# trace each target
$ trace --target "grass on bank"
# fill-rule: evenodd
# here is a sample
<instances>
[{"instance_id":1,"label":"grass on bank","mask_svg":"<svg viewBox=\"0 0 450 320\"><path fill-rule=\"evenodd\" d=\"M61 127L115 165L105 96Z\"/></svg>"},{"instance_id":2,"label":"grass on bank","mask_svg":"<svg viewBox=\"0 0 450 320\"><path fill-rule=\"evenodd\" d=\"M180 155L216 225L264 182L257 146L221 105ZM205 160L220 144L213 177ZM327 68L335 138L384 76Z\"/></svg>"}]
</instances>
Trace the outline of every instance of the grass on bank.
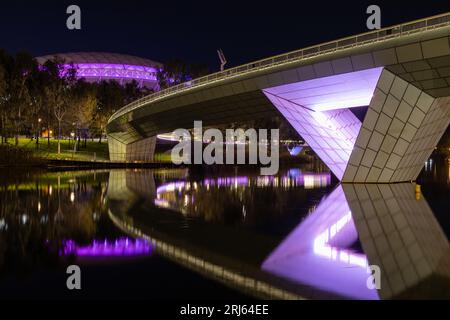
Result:
<instances>
[{"instance_id":1,"label":"grass on bank","mask_svg":"<svg viewBox=\"0 0 450 320\"><path fill-rule=\"evenodd\" d=\"M31 140L30 138L19 138L19 142L18 146L22 149L30 151L34 156L49 159L61 159L90 161L94 160L109 160L109 154L107 141L98 142L98 140L91 141L91 140L86 141L86 146L85 148L83 139L77 146L77 151L74 152L74 140L60 140L61 144L61 153L58 154L58 139L50 139L50 145L46 138L40 139L38 147L35 139ZM15 146L15 139L13 138L7 140L9 146Z\"/></svg>"},{"instance_id":2,"label":"grass on bank","mask_svg":"<svg viewBox=\"0 0 450 320\"><path fill-rule=\"evenodd\" d=\"M33 157L47 159L61 159L83 161L105 161L109 160L108 142L104 139L100 144L97 139L93 141L88 139L86 142L86 147L84 147L84 141L82 140L77 147L77 151L74 153L74 141L66 139L61 141L61 152L58 156L58 139L50 139L50 145L46 138L40 138L38 148L35 139L31 140L30 138L19 138L18 148L15 148L21 150L28 151ZM153 160L160 163L171 162L170 153L156 153ZM14 149L15 146L15 138L10 138L4 146Z\"/></svg>"}]
</instances>

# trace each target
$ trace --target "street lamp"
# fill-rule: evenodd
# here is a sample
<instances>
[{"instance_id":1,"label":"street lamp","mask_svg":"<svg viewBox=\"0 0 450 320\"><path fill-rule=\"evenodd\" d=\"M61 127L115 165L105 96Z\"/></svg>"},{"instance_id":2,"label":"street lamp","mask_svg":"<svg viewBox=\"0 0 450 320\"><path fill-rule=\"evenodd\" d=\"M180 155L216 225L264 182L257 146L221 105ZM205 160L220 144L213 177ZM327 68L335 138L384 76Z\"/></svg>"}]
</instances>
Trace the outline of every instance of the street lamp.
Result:
<instances>
[{"instance_id":1,"label":"street lamp","mask_svg":"<svg viewBox=\"0 0 450 320\"><path fill-rule=\"evenodd\" d=\"M42 120L41 118L38 118L38 125L37 132L38 130L37 137L38 138L41 133L41 126L40 128Z\"/></svg>"},{"instance_id":2,"label":"street lamp","mask_svg":"<svg viewBox=\"0 0 450 320\"><path fill-rule=\"evenodd\" d=\"M69 150L71 147L71 142L70 142L72 137L73 140L75 136L75 133L73 132L70 133L69 142Z\"/></svg>"},{"instance_id":3,"label":"street lamp","mask_svg":"<svg viewBox=\"0 0 450 320\"><path fill-rule=\"evenodd\" d=\"M40 147L39 146L39 137L41 133L41 129L40 125L42 120L41 118L38 118L37 132L36 135L36 148Z\"/></svg>"}]
</instances>

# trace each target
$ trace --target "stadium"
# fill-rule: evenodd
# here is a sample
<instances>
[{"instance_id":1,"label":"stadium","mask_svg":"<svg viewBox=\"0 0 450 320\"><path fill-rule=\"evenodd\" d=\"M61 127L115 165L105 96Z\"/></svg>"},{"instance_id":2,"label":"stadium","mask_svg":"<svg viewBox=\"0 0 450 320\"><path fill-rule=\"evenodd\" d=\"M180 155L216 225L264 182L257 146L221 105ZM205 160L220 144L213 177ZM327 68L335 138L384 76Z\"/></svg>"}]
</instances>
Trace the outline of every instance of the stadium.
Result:
<instances>
[{"instance_id":1,"label":"stadium","mask_svg":"<svg viewBox=\"0 0 450 320\"><path fill-rule=\"evenodd\" d=\"M76 52L74 53L52 54L36 58L39 64L44 64L46 61L56 57L63 59L67 65L74 65L77 69L77 77L86 79L89 82L98 82L104 80L114 80L123 85L134 80L138 82L139 86L154 90L158 90L157 71L162 67L162 63L151 60L130 55L101 52Z\"/></svg>"}]
</instances>

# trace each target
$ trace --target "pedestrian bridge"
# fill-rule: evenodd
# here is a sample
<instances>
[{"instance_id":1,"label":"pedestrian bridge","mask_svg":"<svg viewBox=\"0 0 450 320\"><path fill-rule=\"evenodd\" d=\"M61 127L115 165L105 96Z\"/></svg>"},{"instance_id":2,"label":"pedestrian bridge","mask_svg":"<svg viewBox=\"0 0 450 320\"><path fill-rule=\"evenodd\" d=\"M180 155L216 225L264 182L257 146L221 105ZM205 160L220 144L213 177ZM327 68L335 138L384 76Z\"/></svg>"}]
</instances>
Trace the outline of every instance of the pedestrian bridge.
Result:
<instances>
[{"instance_id":1,"label":"pedestrian bridge","mask_svg":"<svg viewBox=\"0 0 450 320\"><path fill-rule=\"evenodd\" d=\"M450 12L443 14L333 41L257 61L216 73L165 89L135 101L116 112L109 120L107 127L110 156L112 161L152 161L157 134L170 132L178 128L192 128L194 120L202 120L205 127L282 114L340 181L346 182L385 183L415 180L450 122ZM367 112L362 122L355 116L350 108L367 106Z\"/></svg>"}]
</instances>

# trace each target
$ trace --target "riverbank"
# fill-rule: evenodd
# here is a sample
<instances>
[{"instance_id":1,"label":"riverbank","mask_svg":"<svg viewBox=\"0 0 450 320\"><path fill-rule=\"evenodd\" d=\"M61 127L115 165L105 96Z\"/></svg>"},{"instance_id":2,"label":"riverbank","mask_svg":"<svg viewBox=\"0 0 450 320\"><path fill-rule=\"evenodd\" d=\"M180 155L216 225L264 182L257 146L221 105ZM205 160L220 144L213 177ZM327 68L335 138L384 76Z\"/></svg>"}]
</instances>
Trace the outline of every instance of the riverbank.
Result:
<instances>
[{"instance_id":1,"label":"riverbank","mask_svg":"<svg viewBox=\"0 0 450 320\"><path fill-rule=\"evenodd\" d=\"M97 169L142 168L180 167L173 164L170 158L170 153L163 147L156 151L153 162L110 162L109 155L108 145L106 140L99 141L95 140L80 141L74 149L74 140L60 140L60 153L58 153L58 140L54 139L39 139L38 144L35 139L25 138L18 138L17 147L15 144L15 139L8 139L6 144L2 144L3 150L3 162L0 158L0 168L17 167L39 167L44 169L57 170ZM315 156L306 153L296 156L290 156L285 149L280 155L280 163L289 164L309 163L314 162ZM202 168L205 166L200 165L195 168ZM245 165L251 167L259 167L254 165Z\"/></svg>"},{"instance_id":2,"label":"riverbank","mask_svg":"<svg viewBox=\"0 0 450 320\"><path fill-rule=\"evenodd\" d=\"M2 144L4 145L0 145L0 167L45 167L46 163L45 159L37 156L29 150L23 148L17 147L12 146L7 144Z\"/></svg>"},{"instance_id":3,"label":"riverbank","mask_svg":"<svg viewBox=\"0 0 450 320\"><path fill-rule=\"evenodd\" d=\"M58 155L58 140L52 138L49 140L45 138L40 138L37 144L36 139L24 138L19 138L17 147L14 139L8 139L6 145L19 148L31 152L35 157L47 159L65 159L85 161L98 160L109 160L109 156L108 145L106 139L100 142L97 140L83 140L79 142L75 149L75 141L72 139L60 139L60 152Z\"/></svg>"}]
</instances>

